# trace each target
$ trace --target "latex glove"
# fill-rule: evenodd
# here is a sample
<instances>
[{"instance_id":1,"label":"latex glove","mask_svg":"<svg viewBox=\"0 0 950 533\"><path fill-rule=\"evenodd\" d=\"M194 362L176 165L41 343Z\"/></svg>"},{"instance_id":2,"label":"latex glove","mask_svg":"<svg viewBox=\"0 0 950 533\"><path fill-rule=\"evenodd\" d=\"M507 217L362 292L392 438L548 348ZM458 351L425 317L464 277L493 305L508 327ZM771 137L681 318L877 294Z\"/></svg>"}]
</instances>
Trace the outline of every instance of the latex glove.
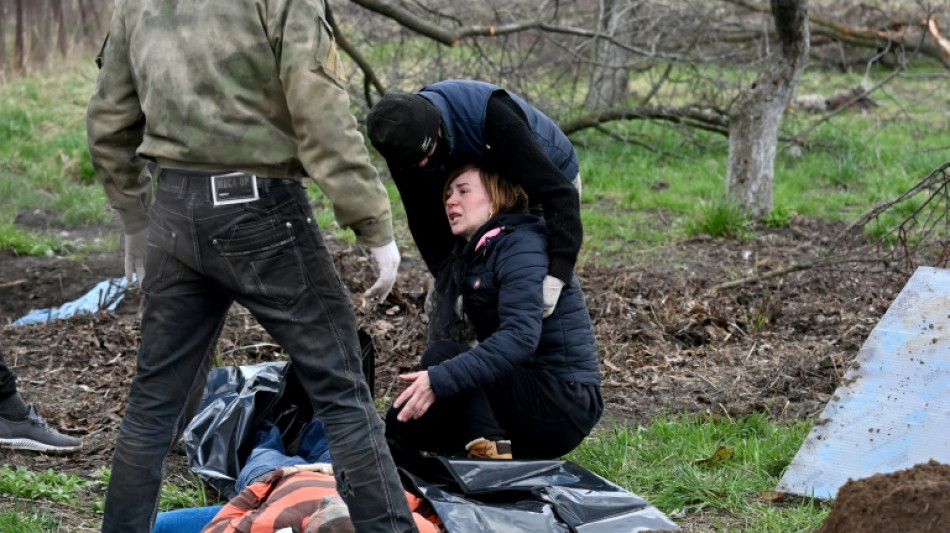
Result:
<instances>
[{"instance_id":1,"label":"latex glove","mask_svg":"<svg viewBox=\"0 0 950 533\"><path fill-rule=\"evenodd\" d=\"M401 380L412 383L397 398L393 404L395 408L403 407L397 417L397 421L404 422L421 417L435 401L436 398L432 390L428 372L422 371L405 374L398 376Z\"/></svg>"},{"instance_id":2,"label":"latex glove","mask_svg":"<svg viewBox=\"0 0 950 533\"><path fill-rule=\"evenodd\" d=\"M144 282L145 272L145 264L147 253L147 229L136 233L125 235L125 261L124 268L127 282L132 283L134 273L137 280L140 285Z\"/></svg>"},{"instance_id":3,"label":"latex glove","mask_svg":"<svg viewBox=\"0 0 950 533\"><path fill-rule=\"evenodd\" d=\"M382 303L390 293L396 279L397 272L401 259L396 243L393 241L388 244L383 246L370 248L379 269L379 277L372 287L371 287L364 293L364 297L375 298L378 302Z\"/></svg>"},{"instance_id":4,"label":"latex glove","mask_svg":"<svg viewBox=\"0 0 950 533\"><path fill-rule=\"evenodd\" d=\"M562 290L564 286L564 282L558 278L549 275L544 278L542 287L543 295L543 308L544 306L543 318L546 318L552 314L555 308Z\"/></svg>"}]
</instances>

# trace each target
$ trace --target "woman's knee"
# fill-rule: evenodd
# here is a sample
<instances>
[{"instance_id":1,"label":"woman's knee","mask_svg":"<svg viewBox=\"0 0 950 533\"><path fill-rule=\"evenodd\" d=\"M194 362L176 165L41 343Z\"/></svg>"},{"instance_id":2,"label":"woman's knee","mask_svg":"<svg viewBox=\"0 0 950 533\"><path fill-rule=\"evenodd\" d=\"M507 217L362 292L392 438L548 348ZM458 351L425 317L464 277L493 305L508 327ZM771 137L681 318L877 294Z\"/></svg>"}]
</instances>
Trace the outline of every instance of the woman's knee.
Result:
<instances>
[{"instance_id":1,"label":"woman's knee","mask_svg":"<svg viewBox=\"0 0 950 533\"><path fill-rule=\"evenodd\" d=\"M463 344L451 341L442 340L431 342L422 355L420 364L422 369L426 369L453 358L468 350L470 348Z\"/></svg>"}]
</instances>

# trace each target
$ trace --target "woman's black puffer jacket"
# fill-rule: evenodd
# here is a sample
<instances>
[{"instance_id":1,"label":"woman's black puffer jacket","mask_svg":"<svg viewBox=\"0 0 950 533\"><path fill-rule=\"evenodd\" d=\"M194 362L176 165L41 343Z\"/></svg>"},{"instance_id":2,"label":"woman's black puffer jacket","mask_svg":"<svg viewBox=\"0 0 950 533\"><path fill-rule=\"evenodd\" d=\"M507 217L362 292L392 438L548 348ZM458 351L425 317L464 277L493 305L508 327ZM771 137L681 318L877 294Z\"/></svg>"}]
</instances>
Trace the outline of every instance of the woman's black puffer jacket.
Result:
<instances>
[{"instance_id":1,"label":"woman's black puffer jacket","mask_svg":"<svg viewBox=\"0 0 950 533\"><path fill-rule=\"evenodd\" d=\"M549 269L544 224L540 217L524 214L502 214L491 219L440 268L452 268L451 274L463 296L463 307L478 336L478 345L454 358L428 369L431 385L436 397L443 398L488 384L520 365L532 365L543 368L569 383L600 384L601 378L593 329L582 290L576 278L563 289L553 314L543 320L542 282Z\"/></svg>"}]
</instances>

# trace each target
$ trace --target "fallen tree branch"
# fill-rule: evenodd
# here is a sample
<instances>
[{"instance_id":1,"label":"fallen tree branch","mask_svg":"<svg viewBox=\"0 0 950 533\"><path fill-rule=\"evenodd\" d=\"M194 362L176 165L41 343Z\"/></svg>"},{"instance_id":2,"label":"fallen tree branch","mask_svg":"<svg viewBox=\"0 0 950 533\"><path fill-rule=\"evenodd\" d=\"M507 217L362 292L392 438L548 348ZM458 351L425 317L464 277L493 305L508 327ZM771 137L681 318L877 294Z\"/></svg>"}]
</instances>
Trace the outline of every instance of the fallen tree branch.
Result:
<instances>
[{"instance_id":1,"label":"fallen tree branch","mask_svg":"<svg viewBox=\"0 0 950 533\"><path fill-rule=\"evenodd\" d=\"M946 190L950 184L950 163L945 163L904 193L892 199L880 202L866 211L843 230L837 234L826 253L813 261L802 263L794 263L784 268L757 275L721 283L710 288L711 292L719 291L756 283L798 272L821 267L845 264L866 264L881 263L885 265L911 264L912 254L918 251L913 247L921 245L919 241L936 238L944 251L942 256L944 260L950 259L950 243L939 241L946 232L947 225L934 231L934 227L929 225L920 225L917 217L934 198L942 198L946 201ZM930 196L913 212L878 238L862 248L842 254L846 239L864 228L894 206L924 191L931 191ZM876 257L869 257L870 251L876 249L892 237L905 248L894 247L903 253L903 258L892 253ZM946 205L936 207L942 221L946 209ZM914 246L908 246L908 242L914 242ZM910 236L913 231L916 235Z\"/></svg>"},{"instance_id":2,"label":"fallen tree branch","mask_svg":"<svg viewBox=\"0 0 950 533\"><path fill-rule=\"evenodd\" d=\"M935 42L931 43L922 38L927 33L923 32L921 36L910 35L907 31L913 24L902 22L897 22L884 29L874 29L854 27L836 22L827 18L811 13L807 16L809 21L814 26L811 30L812 36L824 36L851 45L866 48L879 49L882 43L895 43L907 49L916 51L924 55L940 61L946 68L950 68L950 53L943 48L937 36L933 36ZM770 6L757 4L744 0L722 0L755 12L770 12ZM918 24L923 28L930 28L932 17Z\"/></svg>"},{"instance_id":3,"label":"fallen tree branch","mask_svg":"<svg viewBox=\"0 0 950 533\"><path fill-rule=\"evenodd\" d=\"M657 107L637 107L633 108L604 110L568 121L559 125L566 135L570 135L584 129L595 127L611 121L636 119L659 120L685 125L728 136L728 117L723 114L716 114L685 108Z\"/></svg>"},{"instance_id":4,"label":"fallen tree branch","mask_svg":"<svg viewBox=\"0 0 950 533\"><path fill-rule=\"evenodd\" d=\"M727 116L709 112L707 113L685 108L653 107L637 107L633 108L604 110L580 117L558 124L559 128L568 136L588 128L598 129L604 124L615 121L630 120L654 120L670 122L688 127L712 132L728 137L729 131L729 120ZM779 135L779 141L797 144L803 144L798 136Z\"/></svg>"},{"instance_id":5,"label":"fallen tree branch","mask_svg":"<svg viewBox=\"0 0 950 533\"><path fill-rule=\"evenodd\" d=\"M950 41L943 37L939 32L935 18L931 17L928 21L927 27L930 34L939 48L943 57L945 64L950 64Z\"/></svg>"},{"instance_id":6,"label":"fallen tree branch","mask_svg":"<svg viewBox=\"0 0 950 533\"><path fill-rule=\"evenodd\" d=\"M867 263L878 261L874 259L844 257L834 258L825 256L811 262L803 263L794 263L784 268L757 275L718 284L709 289L713 293L719 291L734 288L744 285L758 283L771 279L781 277L796 272L808 270L822 266L829 266L838 264L855 263Z\"/></svg>"},{"instance_id":7,"label":"fallen tree branch","mask_svg":"<svg viewBox=\"0 0 950 533\"><path fill-rule=\"evenodd\" d=\"M23 284L27 282L27 280L25 279L20 279L18 280L17 280L0 284L0 288L7 288Z\"/></svg>"}]
</instances>

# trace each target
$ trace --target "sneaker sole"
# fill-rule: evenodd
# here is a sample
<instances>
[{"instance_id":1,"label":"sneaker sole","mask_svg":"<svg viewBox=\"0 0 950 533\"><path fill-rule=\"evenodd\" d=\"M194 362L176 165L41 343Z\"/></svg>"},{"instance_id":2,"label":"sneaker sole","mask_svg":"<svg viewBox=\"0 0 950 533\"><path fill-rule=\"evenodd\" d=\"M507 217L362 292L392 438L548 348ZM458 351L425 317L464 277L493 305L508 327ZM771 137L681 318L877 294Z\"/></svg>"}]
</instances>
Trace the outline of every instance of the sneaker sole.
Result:
<instances>
[{"instance_id":1,"label":"sneaker sole","mask_svg":"<svg viewBox=\"0 0 950 533\"><path fill-rule=\"evenodd\" d=\"M0 439L0 448L24 450L44 452L66 452L78 450L81 446L81 444L73 446L56 446L43 443L29 439Z\"/></svg>"}]
</instances>

